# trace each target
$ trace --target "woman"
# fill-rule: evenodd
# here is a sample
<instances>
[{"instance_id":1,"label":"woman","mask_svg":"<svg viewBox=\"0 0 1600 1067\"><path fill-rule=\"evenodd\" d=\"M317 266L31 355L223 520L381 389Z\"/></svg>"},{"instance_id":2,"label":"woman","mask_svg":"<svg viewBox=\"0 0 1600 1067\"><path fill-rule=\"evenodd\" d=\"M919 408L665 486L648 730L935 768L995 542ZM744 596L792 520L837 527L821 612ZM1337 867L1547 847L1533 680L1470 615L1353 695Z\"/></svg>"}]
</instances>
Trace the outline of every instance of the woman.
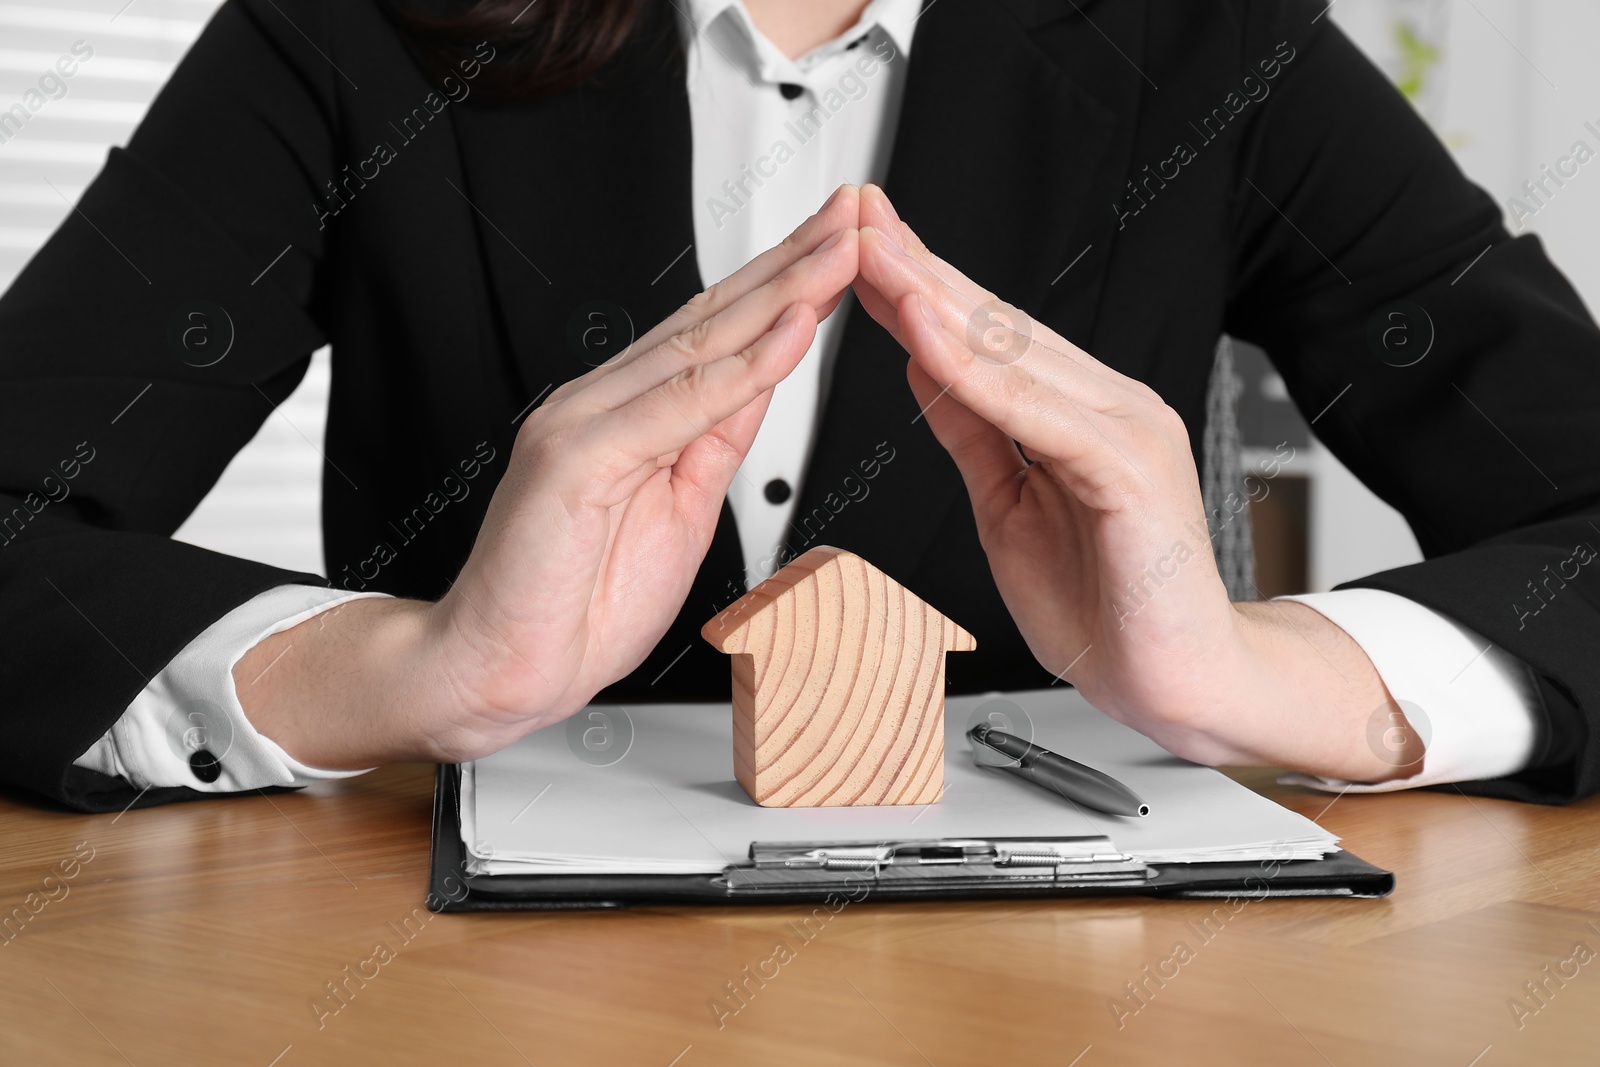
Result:
<instances>
[{"instance_id":1,"label":"woman","mask_svg":"<svg viewBox=\"0 0 1600 1067\"><path fill-rule=\"evenodd\" d=\"M979 637L948 669L958 691L1073 683L1098 707L1194 761L1273 764L1348 783L1472 781L1481 792L1556 802L1600 789L1592 722L1600 705L1600 599L1583 584L1600 471L1582 436L1600 407L1600 335L1533 238L1509 239L1494 207L1311 2L1110 4L607 0L388 8L373 1L231 0L190 53L144 123L0 304L6 530L7 781L91 810L329 776L391 760L470 760L602 699L723 698L728 664L694 635L703 621L793 552L824 542L859 551ZM1213 561L1193 456L1214 340L1224 331L1262 343L1324 442L1410 520L1430 560L1305 602L1230 603ZM328 570L335 584L205 552L167 539L325 341L336 349L323 493ZM1420 307L1438 331L1426 358L1397 367L1368 329ZM36 507L35 484L83 444L70 497Z\"/></svg>"}]
</instances>

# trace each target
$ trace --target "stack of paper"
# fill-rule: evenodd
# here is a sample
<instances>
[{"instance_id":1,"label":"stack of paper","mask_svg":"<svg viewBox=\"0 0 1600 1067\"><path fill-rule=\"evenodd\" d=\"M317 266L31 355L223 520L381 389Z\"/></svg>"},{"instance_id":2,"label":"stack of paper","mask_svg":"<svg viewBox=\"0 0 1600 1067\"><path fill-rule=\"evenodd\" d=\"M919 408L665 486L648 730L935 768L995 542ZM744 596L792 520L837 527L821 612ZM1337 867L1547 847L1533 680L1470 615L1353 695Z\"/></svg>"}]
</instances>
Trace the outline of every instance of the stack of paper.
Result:
<instances>
[{"instance_id":1,"label":"stack of paper","mask_svg":"<svg viewBox=\"0 0 1600 1067\"><path fill-rule=\"evenodd\" d=\"M1176 758L1145 737L1099 713L1071 689L949 698L946 709L945 793L931 805L779 809L756 806L732 777L732 714L728 704L595 706L573 721L537 731L490 757L462 766L461 825L471 873L710 873L747 860L751 843L871 843L969 838L1105 835L1122 851L1148 863L1314 859L1339 850L1337 836L1214 771ZM965 736L970 726L983 719L1112 775L1140 795L1152 809L1142 820L1106 815L1077 805L1010 773L978 767Z\"/></svg>"}]
</instances>

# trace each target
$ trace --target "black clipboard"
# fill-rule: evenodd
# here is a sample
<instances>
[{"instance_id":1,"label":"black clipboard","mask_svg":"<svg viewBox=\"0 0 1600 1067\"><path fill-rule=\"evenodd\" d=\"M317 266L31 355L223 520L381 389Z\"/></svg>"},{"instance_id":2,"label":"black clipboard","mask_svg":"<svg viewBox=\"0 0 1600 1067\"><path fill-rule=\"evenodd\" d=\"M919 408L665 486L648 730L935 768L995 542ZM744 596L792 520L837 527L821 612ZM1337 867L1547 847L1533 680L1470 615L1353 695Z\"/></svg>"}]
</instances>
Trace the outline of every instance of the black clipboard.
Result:
<instances>
[{"instance_id":1,"label":"black clipboard","mask_svg":"<svg viewBox=\"0 0 1600 1067\"><path fill-rule=\"evenodd\" d=\"M796 853L811 858L822 849L810 845L781 850L767 866L753 842L751 862L718 873L661 875L657 874L468 874L466 849L461 838L459 765L437 766L427 907L436 912L615 909L639 905L805 903L875 901L1130 895L1178 899L1300 897L1382 898L1394 890L1395 876L1345 851L1314 860L1143 865L1086 850L1080 863L1012 867L954 841L923 849L927 859L900 865L837 855L792 867Z\"/></svg>"}]
</instances>

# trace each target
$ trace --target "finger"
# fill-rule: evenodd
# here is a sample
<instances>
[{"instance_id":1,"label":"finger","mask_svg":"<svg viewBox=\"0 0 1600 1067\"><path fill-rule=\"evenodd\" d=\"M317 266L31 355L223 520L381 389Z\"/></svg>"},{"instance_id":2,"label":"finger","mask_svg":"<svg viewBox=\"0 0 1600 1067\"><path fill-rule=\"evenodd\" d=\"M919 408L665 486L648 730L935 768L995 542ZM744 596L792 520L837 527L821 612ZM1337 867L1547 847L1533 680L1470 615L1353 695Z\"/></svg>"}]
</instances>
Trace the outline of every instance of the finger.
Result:
<instances>
[{"instance_id":1,"label":"finger","mask_svg":"<svg viewBox=\"0 0 1600 1067\"><path fill-rule=\"evenodd\" d=\"M577 450L591 461L573 467L608 472L603 481L630 491L632 478L641 468L655 469L664 460L682 462L693 444L703 438L712 442L695 451L681 474L701 492L724 492L754 434L731 437L721 431L722 425L780 382L803 357L815 335L816 317L812 306L797 303L785 311L774 325L743 350L719 359L693 364L624 405L587 421L577 435Z\"/></svg>"},{"instance_id":2,"label":"finger","mask_svg":"<svg viewBox=\"0 0 1600 1067\"><path fill-rule=\"evenodd\" d=\"M745 459L769 408L775 390L768 389L711 431L685 446L672 466L674 482L692 493L702 506L700 514L710 514L713 524L721 503Z\"/></svg>"},{"instance_id":3,"label":"finger","mask_svg":"<svg viewBox=\"0 0 1600 1067\"><path fill-rule=\"evenodd\" d=\"M773 279L843 229L853 228L858 214L859 190L849 183L840 185L822 206L776 246L765 251L726 278L708 287L605 363L553 389L542 405L547 408L575 397L668 339L715 315L745 295ZM818 318L825 318L837 307L838 297L818 303Z\"/></svg>"},{"instance_id":4,"label":"finger","mask_svg":"<svg viewBox=\"0 0 1600 1067\"><path fill-rule=\"evenodd\" d=\"M618 370L641 357L671 336L693 328L784 272L846 227L855 226L860 191L846 182L831 195L814 214L791 232L788 237L693 298L615 356L593 370L558 386L543 402L546 409L583 394ZM826 318L836 310L843 293L815 302L819 318Z\"/></svg>"},{"instance_id":5,"label":"finger","mask_svg":"<svg viewBox=\"0 0 1600 1067\"><path fill-rule=\"evenodd\" d=\"M881 188L869 185L860 190L861 228L872 228L886 238L886 243L869 251L863 241L863 256L882 250L899 253L924 270L924 278L944 285L942 293L937 285L924 287L924 295L952 309L958 309L965 320L983 323L1000 317L1025 318L1025 314L1001 300L946 261L934 254L911 228L901 220ZM1030 322L1031 331L1041 350L1063 357L1059 366L1074 363L1114 390L1133 382L1040 325ZM895 333L888 319L903 293L885 293L886 300L862 304L875 319ZM1039 360L1034 373L1047 374L1052 370L1051 361ZM861 271L870 280L878 275L864 260ZM871 267L882 268L876 262Z\"/></svg>"},{"instance_id":6,"label":"finger","mask_svg":"<svg viewBox=\"0 0 1600 1067\"><path fill-rule=\"evenodd\" d=\"M889 235L910 255L921 263L944 282L973 301L975 305L993 298L993 294L966 277L964 273L933 253L914 230L900 218L881 186L869 184L859 190L859 227L873 227Z\"/></svg>"},{"instance_id":7,"label":"finger","mask_svg":"<svg viewBox=\"0 0 1600 1067\"><path fill-rule=\"evenodd\" d=\"M970 318L976 307L996 301L994 296L950 267L962 284L953 285L929 264L930 255L921 254L899 241L892 231L872 225L861 230L859 294L866 288L875 299L863 298L863 306L904 346L905 340L898 317L900 305L906 292L917 291L925 298L948 306L953 317Z\"/></svg>"},{"instance_id":8,"label":"finger","mask_svg":"<svg viewBox=\"0 0 1600 1067\"><path fill-rule=\"evenodd\" d=\"M704 453L728 450L742 459L747 455L771 402L775 389L768 389L745 406L671 457L661 457L664 464L670 458L677 474L682 474L701 461Z\"/></svg>"},{"instance_id":9,"label":"finger","mask_svg":"<svg viewBox=\"0 0 1600 1067\"><path fill-rule=\"evenodd\" d=\"M882 293L865 274L860 274L851 286L864 310L889 332L902 347L906 347L906 336L900 325L898 304ZM862 255L866 254L866 242L872 239L870 235L861 241ZM883 231L874 229L874 233L881 235ZM881 268L873 273L881 273Z\"/></svg>"},{"instance_id":10,"label":"finger","mask_svg":"<svg viewBox=\"0 0 1600 1067\"><path fill-rule=\"evenodd\" d=\"M909 291L899 304L899 317L909 353L934 382L948 383L949 395L1022 446L1058 461L1057 472L1079 499L1115 507L1121 500L1105 491L1108 485L1125 484L1127 475L1138 471L1110 435L1119 432L1116 420L1101 414L1056 389L1050 382L1015 372L1015 365L999 366L977 357L968 345L963 331L955 334L939 305Z\"/></svg>"},{"instance_id":11,"label":"finger","mask_svg":"<svg viewBox=\"0 0 1600 1067\"><path fill-rule=\"evenodd\" d=\"M856 276L858 260L856 230L847 228L830 238L809 255L795 263L761 287L749 293L715 315L670 338L590 387L585 394L585 404L614 410L696 364L717 360L747 348L769 330L786 309L800 302L813 309L835 303Z\"/></svg>"},{"instance_id":12,"label":"finger","mask_svg":"<svg viewBox=\"0 0 1600 1067\"><path fill-rule=\"evenodd\" d=\"M981 531L986 530L1017 502L1021 486L1021 477L1028 468L1012 439L952 396L913 359L907 363L907 379L921 411L935 437L951 456L962 477ZM921 318L920 311L907 313L909 319Z\"/></svg>"},{"instance_id":13,"label":"finger","mask_svg":"<svg viewBox=\"0 0 1600 1067\"><path fill-rule=\"evenodd\" d=\"M760 426L773 395L773 390L768 390L706 436L721 439L731 444L739 456L746 456ZM847 287L815 310L815 316L819 324L831 314L851 289ZM685 454L710 443L697 440L685 449Z\"/></svg>"},{"instance_id":14,"label":"finger","mask_svg":"<svg viewBox=\"0 0 1600 1067\"><path fill-rule=\"evenodd\" d=\"M839 187L819 209L780 243L762 253L726 278L713 284L630 346L630 353L642 353L692 326L717 314L751 292L766 284L843 230L855 228L858 213L859 191L854 185L844 184Z\"/></svg>"},{"instance_id":15,"label":"finger","mask_svg":"<svg viewBox=\"0 0 1600 1067\"><path fill-rule=\"evenodd\" d=\"M896 309L894 334L913 356L921 355L911 347L899 314L907 294L915 292L928 302L973 358L959 361L964 369L977 361L973 372L990 381L1004 382L1012 390L1058 392L1093 411L1107 411L1130 402L1144 387L1092 359L1022 311L994 298L974 306L966 295L951 288L878 229L861 231L860 274ZM924 364L934 378L949 382L955 370ZM944 350L935 349L926 354L933 358Z\"/></svg>"}]
</instances>

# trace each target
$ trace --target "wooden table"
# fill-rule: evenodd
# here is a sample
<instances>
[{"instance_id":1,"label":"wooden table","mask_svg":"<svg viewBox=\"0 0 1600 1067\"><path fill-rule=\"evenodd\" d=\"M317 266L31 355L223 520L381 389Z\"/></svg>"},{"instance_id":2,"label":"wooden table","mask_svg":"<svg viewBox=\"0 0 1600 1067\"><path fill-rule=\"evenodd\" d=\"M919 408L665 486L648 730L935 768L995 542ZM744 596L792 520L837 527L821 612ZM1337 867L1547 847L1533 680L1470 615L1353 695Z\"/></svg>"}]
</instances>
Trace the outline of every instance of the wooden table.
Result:
<instances>
[{"instance_id":1,"label":"wooden table","mask_svg":"<svg viewBox=\"0 0 1600 1067\"><path fill-rule=\"evenodd\" d=\"M0 798L0 906L28 914L0 936L0 1064L271 1065L390 1063L707 1065L712 1064L1079 1064L1448 1064L1600 1064L1600 799L1560 810L1434 793L1331 797L1275 785L1268 773L1250 772L1240 779L1341 834L1351 850L1399 875L1391 899L1251 902L1198 934L1208 903L1113 900L848 905L804 940L790 925L808 910L796 907L654 908L608 913L431 916L423 910L431 770L412 765L276 797L256 795L99 816L70 815L18 797ZM1144 985L1143 1004L1128 997L1127 982ZM1544 984L1540 1003L1523 983Z\"/></svg>"}]
</instances>

